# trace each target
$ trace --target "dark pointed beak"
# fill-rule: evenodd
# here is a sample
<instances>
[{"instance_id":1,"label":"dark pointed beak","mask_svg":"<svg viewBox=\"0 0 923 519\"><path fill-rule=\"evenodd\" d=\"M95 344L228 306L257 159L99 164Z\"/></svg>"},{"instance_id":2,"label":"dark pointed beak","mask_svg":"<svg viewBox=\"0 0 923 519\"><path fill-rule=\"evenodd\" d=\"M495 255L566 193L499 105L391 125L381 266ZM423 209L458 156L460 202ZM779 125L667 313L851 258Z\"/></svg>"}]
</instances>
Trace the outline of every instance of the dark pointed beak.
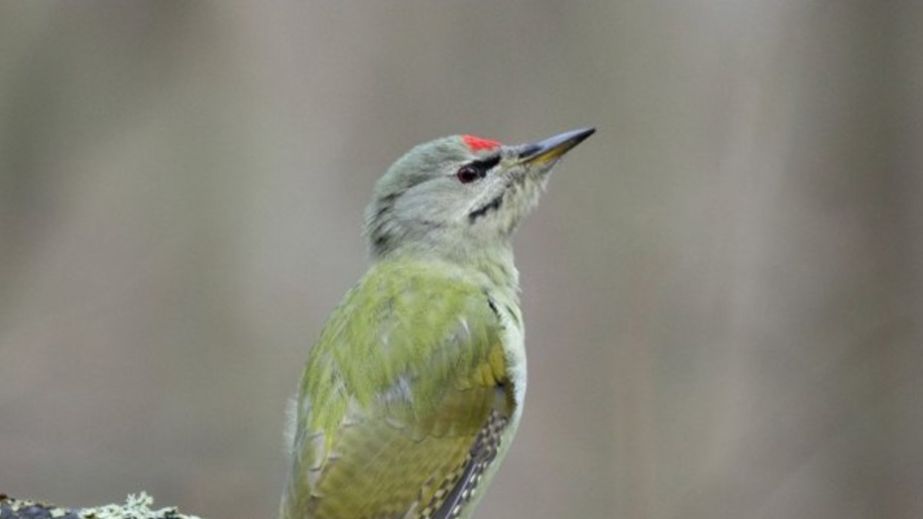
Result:
<instances>
[{"instance_id":1,"label":"dark pointed beak","mask_svg":"<svg viewBox=\"0 0 923 519\"><path fill-rule=\"evenodd\" d=\"M547 139L534 143L522 145L518 155L520 163L527 164L533 163L544 164L555 161L567 152L589 137L595 132L595 128L585 128L562 133Z\"/></svg>"}]
</instances>

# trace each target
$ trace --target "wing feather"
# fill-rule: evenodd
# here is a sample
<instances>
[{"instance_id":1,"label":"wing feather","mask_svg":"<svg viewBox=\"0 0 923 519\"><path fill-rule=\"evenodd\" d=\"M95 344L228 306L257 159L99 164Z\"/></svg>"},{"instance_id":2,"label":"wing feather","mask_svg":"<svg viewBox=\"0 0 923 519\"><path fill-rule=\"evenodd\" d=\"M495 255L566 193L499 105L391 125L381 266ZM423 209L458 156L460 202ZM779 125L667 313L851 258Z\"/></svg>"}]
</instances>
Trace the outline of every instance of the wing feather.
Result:
<instances>
[{"instance_id":1,"label":"wing feather","mask_svg":"<svg viewBox=\"0 0 923 519\"><path fill-rule=\"evenodd\" d=\"M301 406L295 440L292 472L283 505L283 518L453 517L470 496L479 475L496 455L500 430L511 412L512 393L506 371L501 325L482 288L431 266L378 265L352 290L328 322L308 361L301 394Z\"/></svg>"}]
</instances>

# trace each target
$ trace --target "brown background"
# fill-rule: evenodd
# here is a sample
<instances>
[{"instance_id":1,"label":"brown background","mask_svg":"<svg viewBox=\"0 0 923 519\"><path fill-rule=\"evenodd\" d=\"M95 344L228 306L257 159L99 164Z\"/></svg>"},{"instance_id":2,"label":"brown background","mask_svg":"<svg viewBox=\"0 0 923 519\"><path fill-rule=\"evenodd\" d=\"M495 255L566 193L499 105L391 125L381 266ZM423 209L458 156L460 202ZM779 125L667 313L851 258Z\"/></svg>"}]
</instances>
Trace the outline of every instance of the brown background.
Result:
<instances>
[{"instance_id":1,"label":"brown background","mask_svg":"<svg viewBox=\"0 0 923 519\"><path fill-rule=\"evenodd\" d=\"M600 130L559 168L538 211L517 237L530 361L529 399L521 431L479 517L770 518L915 518L923 516L923 320L923 96L923 9L914 1L664 1L510 2L76 3L8 2L0 5L0 491L73 505L97 505L145 488L163 503L212 518L268 518L274 513L284 471L282 431L284 405L323 319L367 265L360 220L374 180L411 144L463 131L516 143L587 124Z\"/></svg>"}]
</instances>

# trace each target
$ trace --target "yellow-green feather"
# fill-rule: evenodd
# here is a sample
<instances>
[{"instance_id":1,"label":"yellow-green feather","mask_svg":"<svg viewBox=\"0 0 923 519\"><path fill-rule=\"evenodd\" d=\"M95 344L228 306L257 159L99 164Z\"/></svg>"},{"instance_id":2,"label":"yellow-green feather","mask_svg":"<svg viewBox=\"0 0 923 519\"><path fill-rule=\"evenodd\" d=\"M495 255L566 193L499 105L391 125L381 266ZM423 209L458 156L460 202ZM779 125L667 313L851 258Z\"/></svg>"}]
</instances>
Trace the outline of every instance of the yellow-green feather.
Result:
<instances>
[{"instance_id":1,"label":"yellow-green feather","mask_svg":"<svg viewBox=\"0 0 923 519\"><path fill-rule=\"evenodd\" d=\"M375 264L332 315L310 355L301 387L293 472L283 507L283 517L291 519L314 518L419 517L427 506L437 506L461 474L467 454L492 411L511 414L514 399L506 370L502 324L478 280L455 268L438 262L385 261Z\"/></svg>"}]
</instances>

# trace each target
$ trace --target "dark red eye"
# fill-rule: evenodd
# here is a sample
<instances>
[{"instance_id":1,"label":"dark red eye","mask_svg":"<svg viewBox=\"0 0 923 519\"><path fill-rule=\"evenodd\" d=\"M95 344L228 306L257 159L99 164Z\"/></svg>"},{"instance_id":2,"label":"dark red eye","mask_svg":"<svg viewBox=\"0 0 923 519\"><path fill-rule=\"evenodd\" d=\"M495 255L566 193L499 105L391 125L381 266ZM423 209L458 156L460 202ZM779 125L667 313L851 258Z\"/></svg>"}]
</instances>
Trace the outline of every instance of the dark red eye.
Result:
<instances>
[{"instance_id":1,"label":"dark red eye","mask_svg":"<svg viewBox=\"0 0 923 519\"><path fill-rule=\"evenodd\" d=\"M458 179L461 183L469 183L478 179L483 176L480 171L476 168L470 165L466 165L461 167L458 171L456 175Z\"/></svg>"}]
</instances>

